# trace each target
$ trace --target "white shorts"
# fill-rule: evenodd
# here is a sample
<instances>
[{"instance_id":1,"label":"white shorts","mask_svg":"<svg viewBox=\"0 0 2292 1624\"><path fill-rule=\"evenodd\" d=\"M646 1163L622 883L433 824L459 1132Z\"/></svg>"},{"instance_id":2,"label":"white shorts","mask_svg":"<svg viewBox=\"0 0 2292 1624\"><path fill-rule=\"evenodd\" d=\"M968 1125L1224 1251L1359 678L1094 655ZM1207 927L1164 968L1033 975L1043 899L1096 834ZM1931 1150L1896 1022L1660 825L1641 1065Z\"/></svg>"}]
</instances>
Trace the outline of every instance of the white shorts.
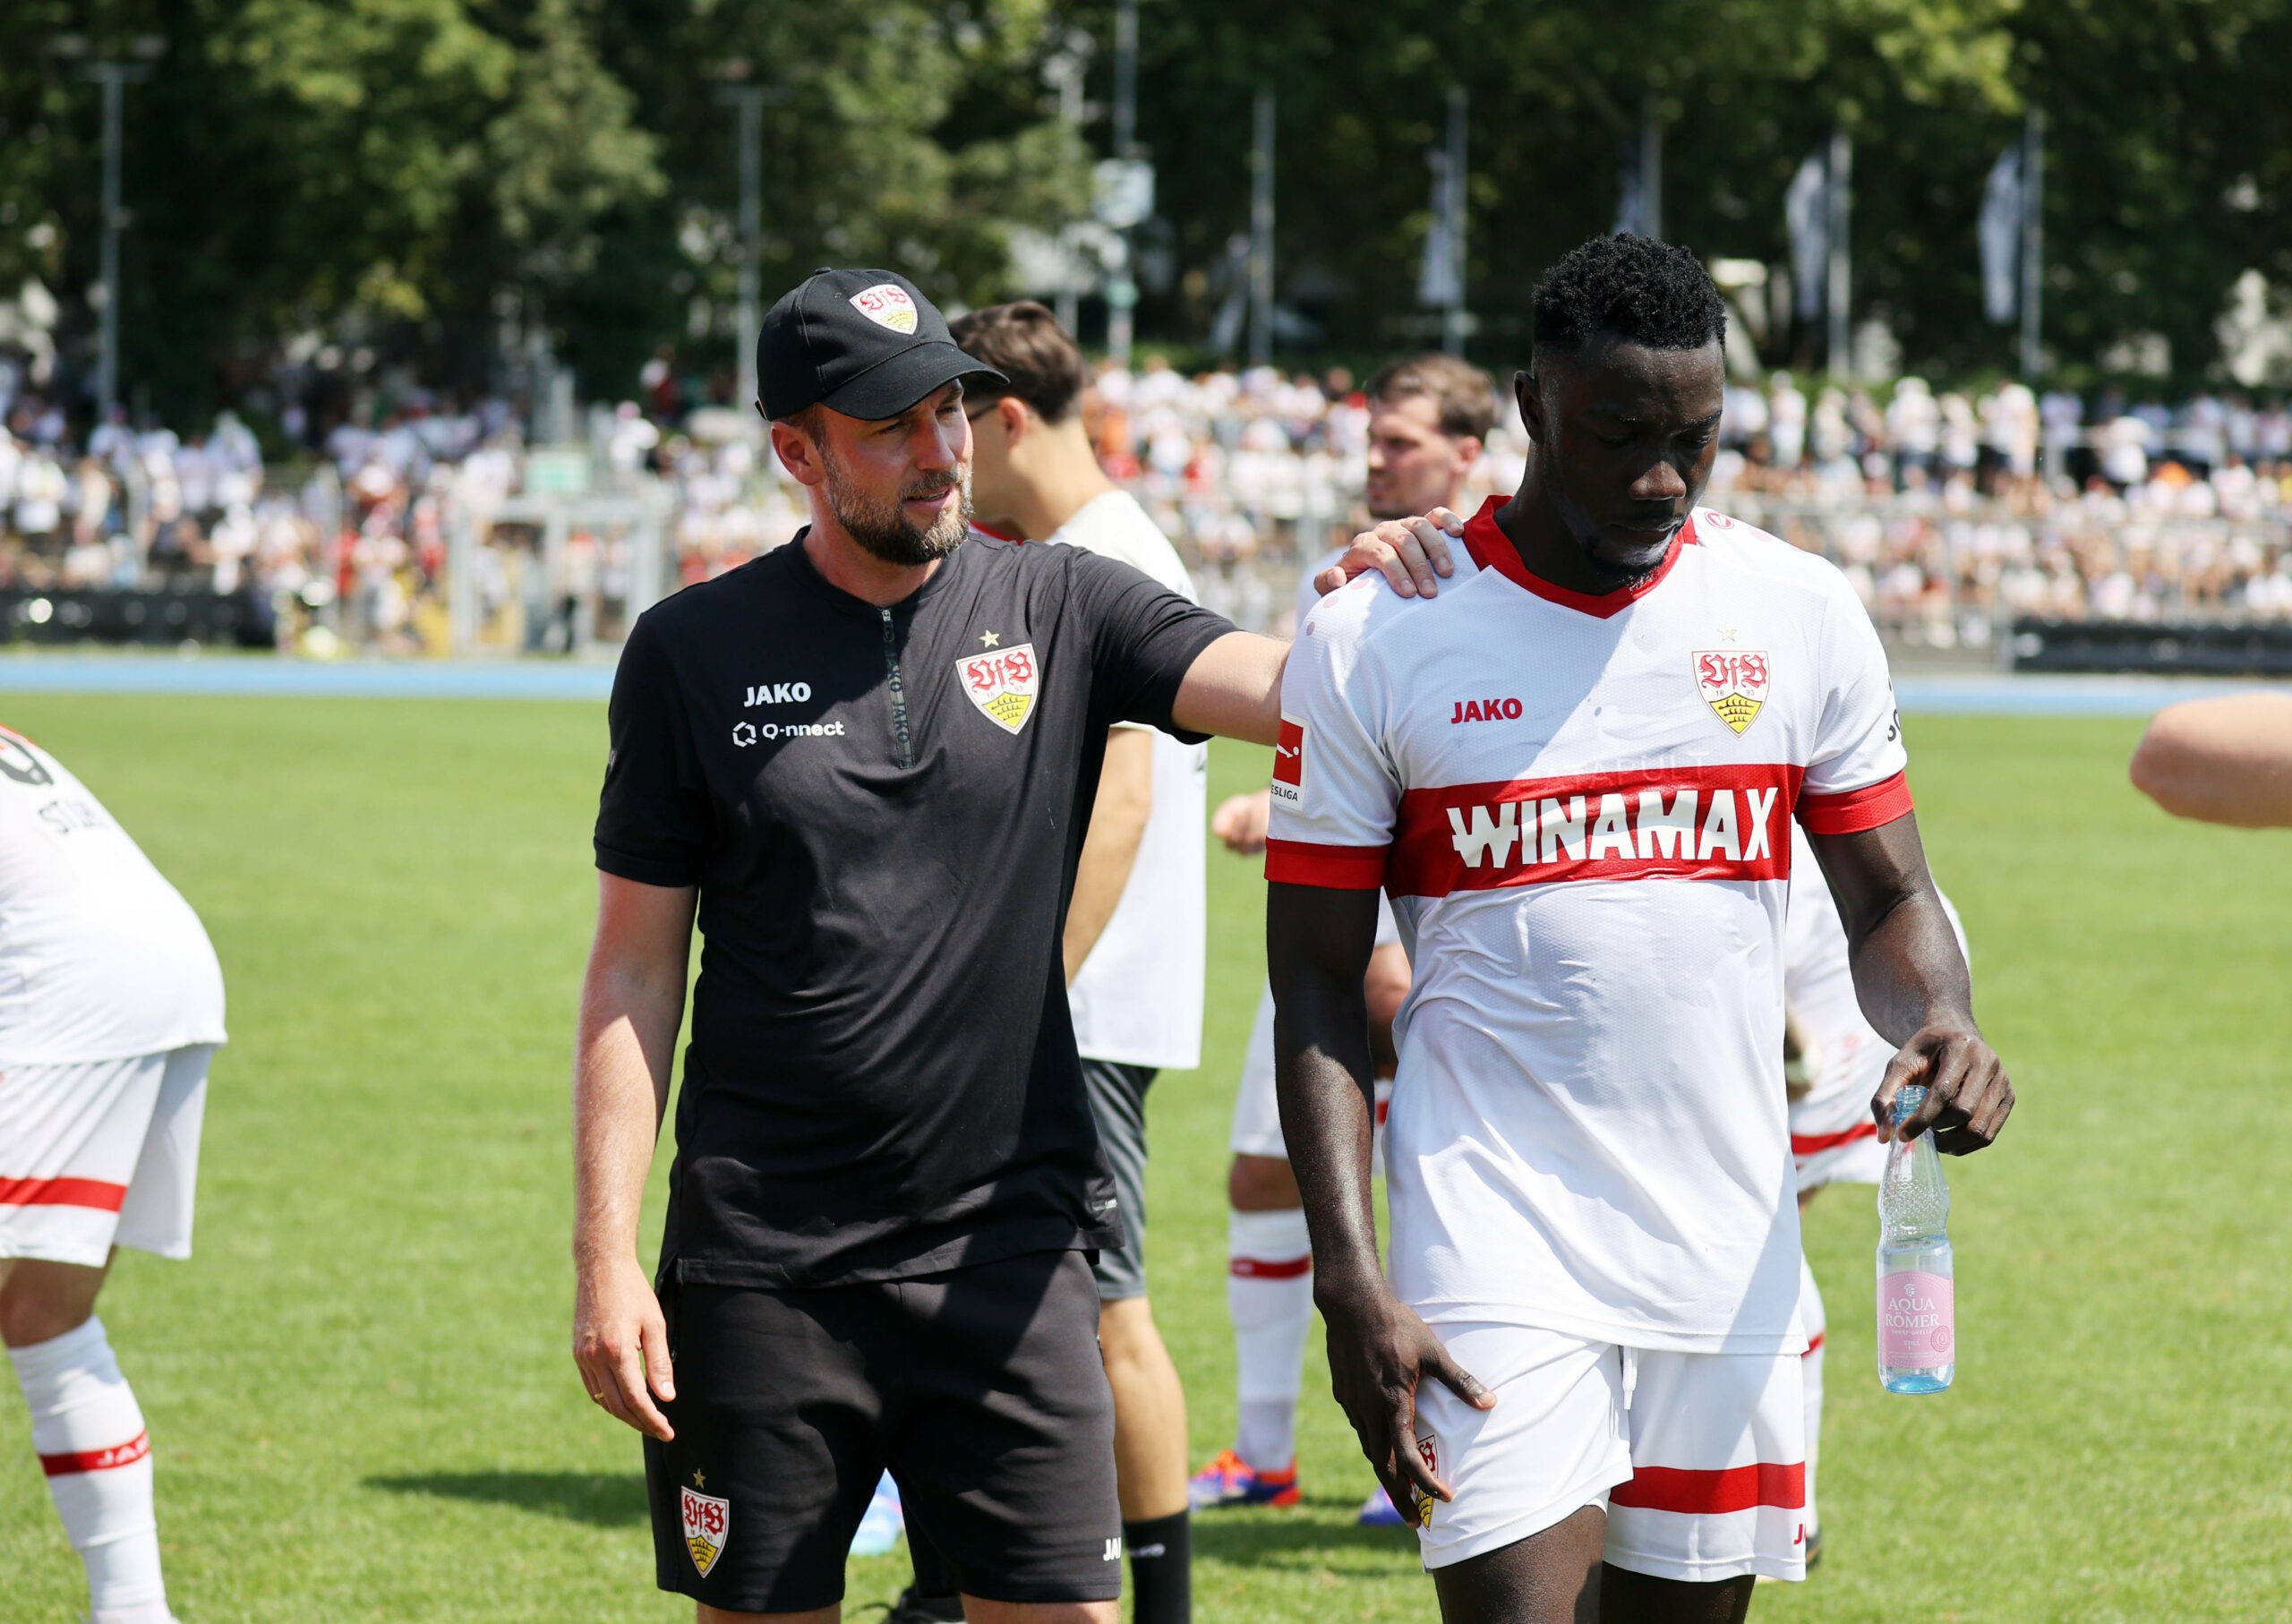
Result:
<instances>
[{"instance_id":1,"label":"white shorts","mask_svg":"<svg viewBox=\"0 0 2292 1624\"><path fill-rule=\"evenodd\" d=\"M1228 1149L1235 1154L1288 1159L1279 1111L1273 1050L1274 1005L1269 985L1261 994L1247 1046L1233 1115ZM1373 1170L1381 1175L1384 1131L1393 1087L1390 1078L1379 1078L1375 1084L1375 1110Z\"/></svg>"},{"instance_id":2,"label":"white shorts","mask_svg":"<svg viewBox=\"0 0 2292 1624\"><path fill-rule=\"evenodd\" d=\"M1434 1570L1503 1547L1552 1526L1588 1504L1606 1510L1605 1561L1632 1571L1683 1581L1713 1582L1750 1574L1791 1581L1804 1578L1804 1422L1800 1355L1691 1354L1629 1349L1538 1329L1496 1323L1442 1324L1433 1328L1455 1358L1498 1395L1493 1410L1474 1410L1436 1381L1418 1391L1418 1445L1455 1500L1432 1503L1430 1523L1419 1532L1424 1567Z\"/></svg>"},{"instance_id":3,"label":"white shorts","mask_svg":"<svg viewBox=\"0 0 2292 1624\"><path fill-rule=\"evenodd\" d=\"M1884 1148L1877 1142L1870 1103L1896 1050L1868 1030L1826 1038L1821 1074L1814 1090L1789 1107L1789 1129L1800 1190L1812 1190L1832 1183L1877 1184L1883 1173Z\"/></svg>"},{"instance_id":4,"label":"white shorts","mask_svg":"<svg viewBox=\"0 0 2292 1624\"><path fill-rule=\"evenodd\" d=\"M64 1064L12 1066L0 1073L0 1256L101 1267L115 1244L180 1260L191 1254L196 1174L209 1064L217 1046L198 1045L139 1058Z\"/></svg>"}]
</instances>

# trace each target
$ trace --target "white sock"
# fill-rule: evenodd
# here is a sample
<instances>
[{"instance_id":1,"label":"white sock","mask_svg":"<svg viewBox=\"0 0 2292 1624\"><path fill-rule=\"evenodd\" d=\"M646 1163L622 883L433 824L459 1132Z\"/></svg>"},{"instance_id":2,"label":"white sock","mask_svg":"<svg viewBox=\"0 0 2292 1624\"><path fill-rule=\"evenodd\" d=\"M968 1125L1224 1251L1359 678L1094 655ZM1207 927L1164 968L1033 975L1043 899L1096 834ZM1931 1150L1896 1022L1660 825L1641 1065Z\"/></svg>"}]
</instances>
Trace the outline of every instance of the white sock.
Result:
<instances>
[{"instance_id":1,"label":"white sock","mask_svg":"<svg viewBox=\"0 0 2292 1624\"><path fill-rule=\"evenodd\" d=\"M1809 1346L1801 1364L1805 1423L1805 1523L1809 1534L1819 1530L1816 1488L1823 1399L1823 1375L1826 1320L1823 1301L1811 1269L1803 1255L1800 1313Z\"/></svg>"},{"instance_id":2,"label":"white sock","mask_svg":"<svg viewBox=\"0 0 2292 1624\"><path fill-rule=\"evenodd\" d=\"M32 1441L71 1543L82 1558L90 1585L92 1624L169 1624L154 1511L152 1464L142 1415L109 1346L101 1321L92 1317L81 1327L49 1341L8 1351L30 1411Z\"/></svg>"},{"instance_id":3,"label":"white sock","mask_svg":"<svg viewBox=\"0 0 2292 1624\"><path fill-rule=\"evenodd\" d=\"M1302 1385L1302 1361L1313 1311L1311 1252L1302 1209L1229 1213L1228 1308L1236 1338L1238 1424L1235 1451L1254 1470L1284 1471L1294 1462L1296 1411Z\"/></svg>"}]
</instances>

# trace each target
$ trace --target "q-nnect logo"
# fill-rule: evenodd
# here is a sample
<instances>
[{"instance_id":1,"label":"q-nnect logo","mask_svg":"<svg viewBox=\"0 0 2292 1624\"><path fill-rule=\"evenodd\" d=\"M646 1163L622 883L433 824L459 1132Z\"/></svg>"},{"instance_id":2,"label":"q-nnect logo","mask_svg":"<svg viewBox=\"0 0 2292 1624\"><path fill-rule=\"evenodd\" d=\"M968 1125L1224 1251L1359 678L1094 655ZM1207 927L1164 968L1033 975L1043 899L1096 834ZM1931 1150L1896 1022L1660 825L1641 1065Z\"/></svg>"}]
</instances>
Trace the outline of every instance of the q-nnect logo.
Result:
<instances>
[{"instance_id":1,"label":"q-nnect logo","mask_svg":"<svg viewBox=\"0 0 2292 1624\"><path fill-rule=\"evenodd\" d=\"M802 738L839 738L846 735L845 724L841 721L816 723L754 723L744 721L736 724L732 731L732 742L736 747L744 748L760 743Z\"/></svg>"}]
</instances>

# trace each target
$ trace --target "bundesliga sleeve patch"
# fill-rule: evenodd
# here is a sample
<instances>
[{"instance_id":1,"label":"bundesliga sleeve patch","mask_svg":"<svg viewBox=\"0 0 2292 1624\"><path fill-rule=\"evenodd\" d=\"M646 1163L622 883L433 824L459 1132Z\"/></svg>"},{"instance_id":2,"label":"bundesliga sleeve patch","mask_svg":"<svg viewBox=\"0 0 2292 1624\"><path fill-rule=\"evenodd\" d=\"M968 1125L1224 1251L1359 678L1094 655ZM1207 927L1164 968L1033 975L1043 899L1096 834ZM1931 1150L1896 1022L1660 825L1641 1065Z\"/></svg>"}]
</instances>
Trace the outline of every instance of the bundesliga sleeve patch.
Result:
<instances>
[{"instance_id":1,"label":"bundesliga sleeve patch","mask_svg":"<svg viewBox=\"0 0 2292 1624\"><path fill-rule=\"evenodd\" d=\"M1771 673L1768 656L1765 651L1728 650L1696 651L1690 655L1699 693L1715 713L1736 735L1743 733L1762 709L1769 690Z\"/></svg>"},{"instance_id":2,"label":"bundesliga sleeve patch","mask_svg":"<svg viewBox=\"0 0 2292 1624\"><path fill-rule=\"evenodd\" d=\"M1279 722L1270 791L1273 798L1293 806L1301 804L1305 736L1305 724L1283 717Z\"/></svg>"},{"instance_id":3,"label":"bundesliga sleeve patch","mask_svg":"<svg viewBox=\"0 0 2292 1624\"><path fill-rule=\"evenodd\" d=\"M954 662L960 686L967 697L985 716L1011 734L1018 735L1031 714L1039 687L1039 668L1031 642L1010 648L960 658Z\"/></svg>"},{"instance_id":4,"label":"bundesliga sleeve patch","mask_svg":"<svg viewBox=\"0 0 2292 1624\"><path fill-rule=\"evenodd\" d=\"M729 1537L729 1500L702 1493L688 1486L680 1488L681 1521L686 1547L700 1577L706 1577L721 1557Z\"/></svg>"}]
</instances>

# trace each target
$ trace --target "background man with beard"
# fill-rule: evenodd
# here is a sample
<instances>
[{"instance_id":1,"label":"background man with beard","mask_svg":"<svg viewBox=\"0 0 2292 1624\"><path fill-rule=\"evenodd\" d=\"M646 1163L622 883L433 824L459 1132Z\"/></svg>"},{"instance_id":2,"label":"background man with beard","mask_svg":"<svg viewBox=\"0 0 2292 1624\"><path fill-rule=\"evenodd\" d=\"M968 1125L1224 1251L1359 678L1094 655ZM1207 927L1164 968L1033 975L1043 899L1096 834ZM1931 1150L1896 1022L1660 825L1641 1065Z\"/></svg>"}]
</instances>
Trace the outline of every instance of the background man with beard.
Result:
<instances>
[{"instance_id":1,"label":"background man with beard","mask_svg":"<svg viewBox=\"0 0 2292 1624\"><path fill-rule=\"evenodd\" d=\"M1296 1422L1302 1385L1302 1360L1313 1314L1313 1263L1300 1195L1287 1157L1275 1097L1270 988L1262 993L1244 1063L1230 1134L1228 1306L1236 1339L1238 1422L1235 1442L1191 1480L1194 1507L1297 1504L1303 1497L1295 1464ZM1372 377L1366 391L1371 407L1365 498L1372 518L1390 522L1417 514L1449 522L1497 415L1497 397L1488 375L1458 357L1431 352L1389 363ZM1381 1109L1394 1066L1390 1021L1409 987L1410 967L1390 909L1381 906L1364 989L1378 1058ZM1233 851L1249 856L1264 850L1270 795L1262 790L1230 798L1217 809L1211 826ZM1317 576L1337 560L1334 554L1301 573L1296 617L1300 628L1319 597ZM1404 1519L1379 1488L1360 1510L1364 1525L1400 1526Z\"/></svg>"},{"instance_id":2,"label":"background man with beard","mask_svg":"<svg viewBox=\"0 0 2292 1624\"><path fill-rule=\"evenodd\" d=\"M970 439L962 380L995 374L953 345L943 317L906 279L882 270L821 270L774 306L758 339L758 379L775 452L808 492L813 522L789 544L648 611L625 645L611 709L611 744L595 836L601 913L585 987L576 1054L576 1362L595 1402L645 1434L660 1586L695 1597L699 1620L838 1617L849 1542L882 1470L896 1473L908 1515L946 1560L977 1622L1114 1624L1123 1544L1090 1252L1122 1244L1123 1218L1084 1097L1059 955L1062 924L1109 727L1121 721L1271 741L1284 645L1243 634L1130 568L1077 547L1018 547L969 532ZM669 1080L696 915L704 940L660 1270L649 1282L635 1253L638 1212Z\"/></svg>"}]
</instances>

